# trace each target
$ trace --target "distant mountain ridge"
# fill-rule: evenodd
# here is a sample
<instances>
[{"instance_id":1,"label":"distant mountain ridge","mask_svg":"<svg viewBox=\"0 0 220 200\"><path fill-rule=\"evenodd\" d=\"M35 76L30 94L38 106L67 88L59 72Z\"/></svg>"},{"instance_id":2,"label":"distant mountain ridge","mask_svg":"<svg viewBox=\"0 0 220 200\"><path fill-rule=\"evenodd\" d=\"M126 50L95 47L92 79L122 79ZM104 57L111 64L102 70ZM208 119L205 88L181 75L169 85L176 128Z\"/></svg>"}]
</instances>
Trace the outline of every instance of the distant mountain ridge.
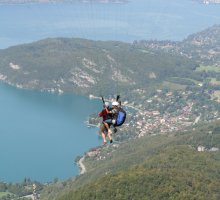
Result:
<instances>
[{"instance_id":1,"label":"distant mountain ridge","mask_svg":"<svg viewBox=\"0 0 220 200\"><path fill-rule=\"evenodd\" d=\"M176 54L186 56L186 57L191 59L192 58L200 62L200 63L211 64L218 64L220 60L220 25L215 25L198 33L193 34L189 36L184 40L180 42L164 41L143 41L137 42L137 45L140 45L140 47L155 50L160 50L165 52L169 52L173 54Z\"/></svg>"}]
</instances>

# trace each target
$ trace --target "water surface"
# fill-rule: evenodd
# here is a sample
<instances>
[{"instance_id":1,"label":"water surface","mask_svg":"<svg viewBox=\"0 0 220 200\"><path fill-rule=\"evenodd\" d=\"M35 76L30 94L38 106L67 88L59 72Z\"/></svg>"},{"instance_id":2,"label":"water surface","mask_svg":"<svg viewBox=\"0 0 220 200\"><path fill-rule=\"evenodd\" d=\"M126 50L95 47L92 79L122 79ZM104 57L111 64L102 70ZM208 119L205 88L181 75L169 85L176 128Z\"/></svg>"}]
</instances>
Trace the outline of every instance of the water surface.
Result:
<instances>
[{"instance_id":1,"label":"water surface","mask_svg":"<svg viewBox=\"0 0 220 200\"><path fill-rule=\"evenodd\" d=\"M215 24L220 24L220 5L214 4L207 5L190 0L130 0L130 2L125 4L101 3L65 3L43 4L6 5L0 5L0 48L5 48L9 46L33 41L50 37L77 37L98 40L117 40L131 42L134 40L150 39L165 40L181 40L185 38L189 35L202 30Z\"/></svg>"},{"instance_id":2,"label":"water surface","mask_svg":"<svg viewBox=\"0 0 220 200\"><path fill-rule=\"evenodd\" d=\"M74 160L77 155L81 155L90 148L102 144L101 138L98 137L96 129L89 129L85 126L84 122L89 114L96 112L101 108L101 102L97 101L91 101L84 97L69 94L65 95L60 95L16 89L6 85L0 84L0 108L1 112L0 119L0 158L1 162L0 167L0 180L9 181L21 181L25 177L41 181L51 181L55 178L64 179L78 174L78 167L74 165Z\"/></svg>"}]
</instances>

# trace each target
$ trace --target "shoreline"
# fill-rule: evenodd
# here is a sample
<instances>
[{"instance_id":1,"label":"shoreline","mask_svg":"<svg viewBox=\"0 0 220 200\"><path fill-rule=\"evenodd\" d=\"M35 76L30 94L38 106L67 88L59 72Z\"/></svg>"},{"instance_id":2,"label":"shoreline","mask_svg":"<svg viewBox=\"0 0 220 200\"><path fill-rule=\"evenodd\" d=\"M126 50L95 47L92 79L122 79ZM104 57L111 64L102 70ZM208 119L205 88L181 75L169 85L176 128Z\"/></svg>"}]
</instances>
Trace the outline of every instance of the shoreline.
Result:
<instances>
[{"instance_id":1,"label":"shoreline","mask_svg":"<svg viewBox=\"0 0 220 200\"><path fill-rule=\"evenodd\" d=\"M78 167L80 168L80 172L79 175L82 175L86 173L86 168L84 164L83 163L84 159L85 161L85 155L82 157L81 157L77 163Z\"/></svg>"}]
</instances>

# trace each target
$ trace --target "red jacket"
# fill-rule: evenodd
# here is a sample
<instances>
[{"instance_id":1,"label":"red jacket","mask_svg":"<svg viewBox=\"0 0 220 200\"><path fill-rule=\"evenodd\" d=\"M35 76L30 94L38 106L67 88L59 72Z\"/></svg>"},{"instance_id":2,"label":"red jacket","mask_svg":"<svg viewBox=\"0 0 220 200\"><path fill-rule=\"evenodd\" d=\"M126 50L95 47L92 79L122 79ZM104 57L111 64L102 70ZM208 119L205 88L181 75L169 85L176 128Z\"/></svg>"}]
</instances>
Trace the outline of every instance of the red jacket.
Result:
<instances>
[{"instance_id":1,"label":"red jacket","mask_svg":"<svg viewBox=\"0 0 220 200\"><path fill-rule=\"evenodd\" d=\"M99 113L99 117L102 117L103 119L104 122L107 118L107 113L106 109L104 109Z\"/></svg>"}]
</instances>

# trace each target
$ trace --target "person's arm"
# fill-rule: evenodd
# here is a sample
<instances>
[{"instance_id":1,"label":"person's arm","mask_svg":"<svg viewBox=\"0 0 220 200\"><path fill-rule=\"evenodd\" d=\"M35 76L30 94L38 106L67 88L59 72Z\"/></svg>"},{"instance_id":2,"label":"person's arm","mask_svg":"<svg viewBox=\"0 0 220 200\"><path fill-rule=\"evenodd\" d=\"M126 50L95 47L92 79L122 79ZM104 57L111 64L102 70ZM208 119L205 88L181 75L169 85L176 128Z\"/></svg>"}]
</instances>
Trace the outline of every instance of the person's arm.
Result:
<instances>
[{"instance_id":1,"label":"person's arm","mask_svg":"<svg viewBox=\"0 0 220 200\"><path fill-rule=\"evenodd\" d=\"M109 111L107 107L105 109L107 114L110 114L112 112L110 111Z\"/></svg>"},{"instance_id":2,"label":"person's arm","mask_svg":"<svg viewBox=\"0 0 220 200\"><path fill-rule=\"evenodd\" d=\"M98 115L99 117L103 117L103 109Z\"/></svg>"}]
</instances>

